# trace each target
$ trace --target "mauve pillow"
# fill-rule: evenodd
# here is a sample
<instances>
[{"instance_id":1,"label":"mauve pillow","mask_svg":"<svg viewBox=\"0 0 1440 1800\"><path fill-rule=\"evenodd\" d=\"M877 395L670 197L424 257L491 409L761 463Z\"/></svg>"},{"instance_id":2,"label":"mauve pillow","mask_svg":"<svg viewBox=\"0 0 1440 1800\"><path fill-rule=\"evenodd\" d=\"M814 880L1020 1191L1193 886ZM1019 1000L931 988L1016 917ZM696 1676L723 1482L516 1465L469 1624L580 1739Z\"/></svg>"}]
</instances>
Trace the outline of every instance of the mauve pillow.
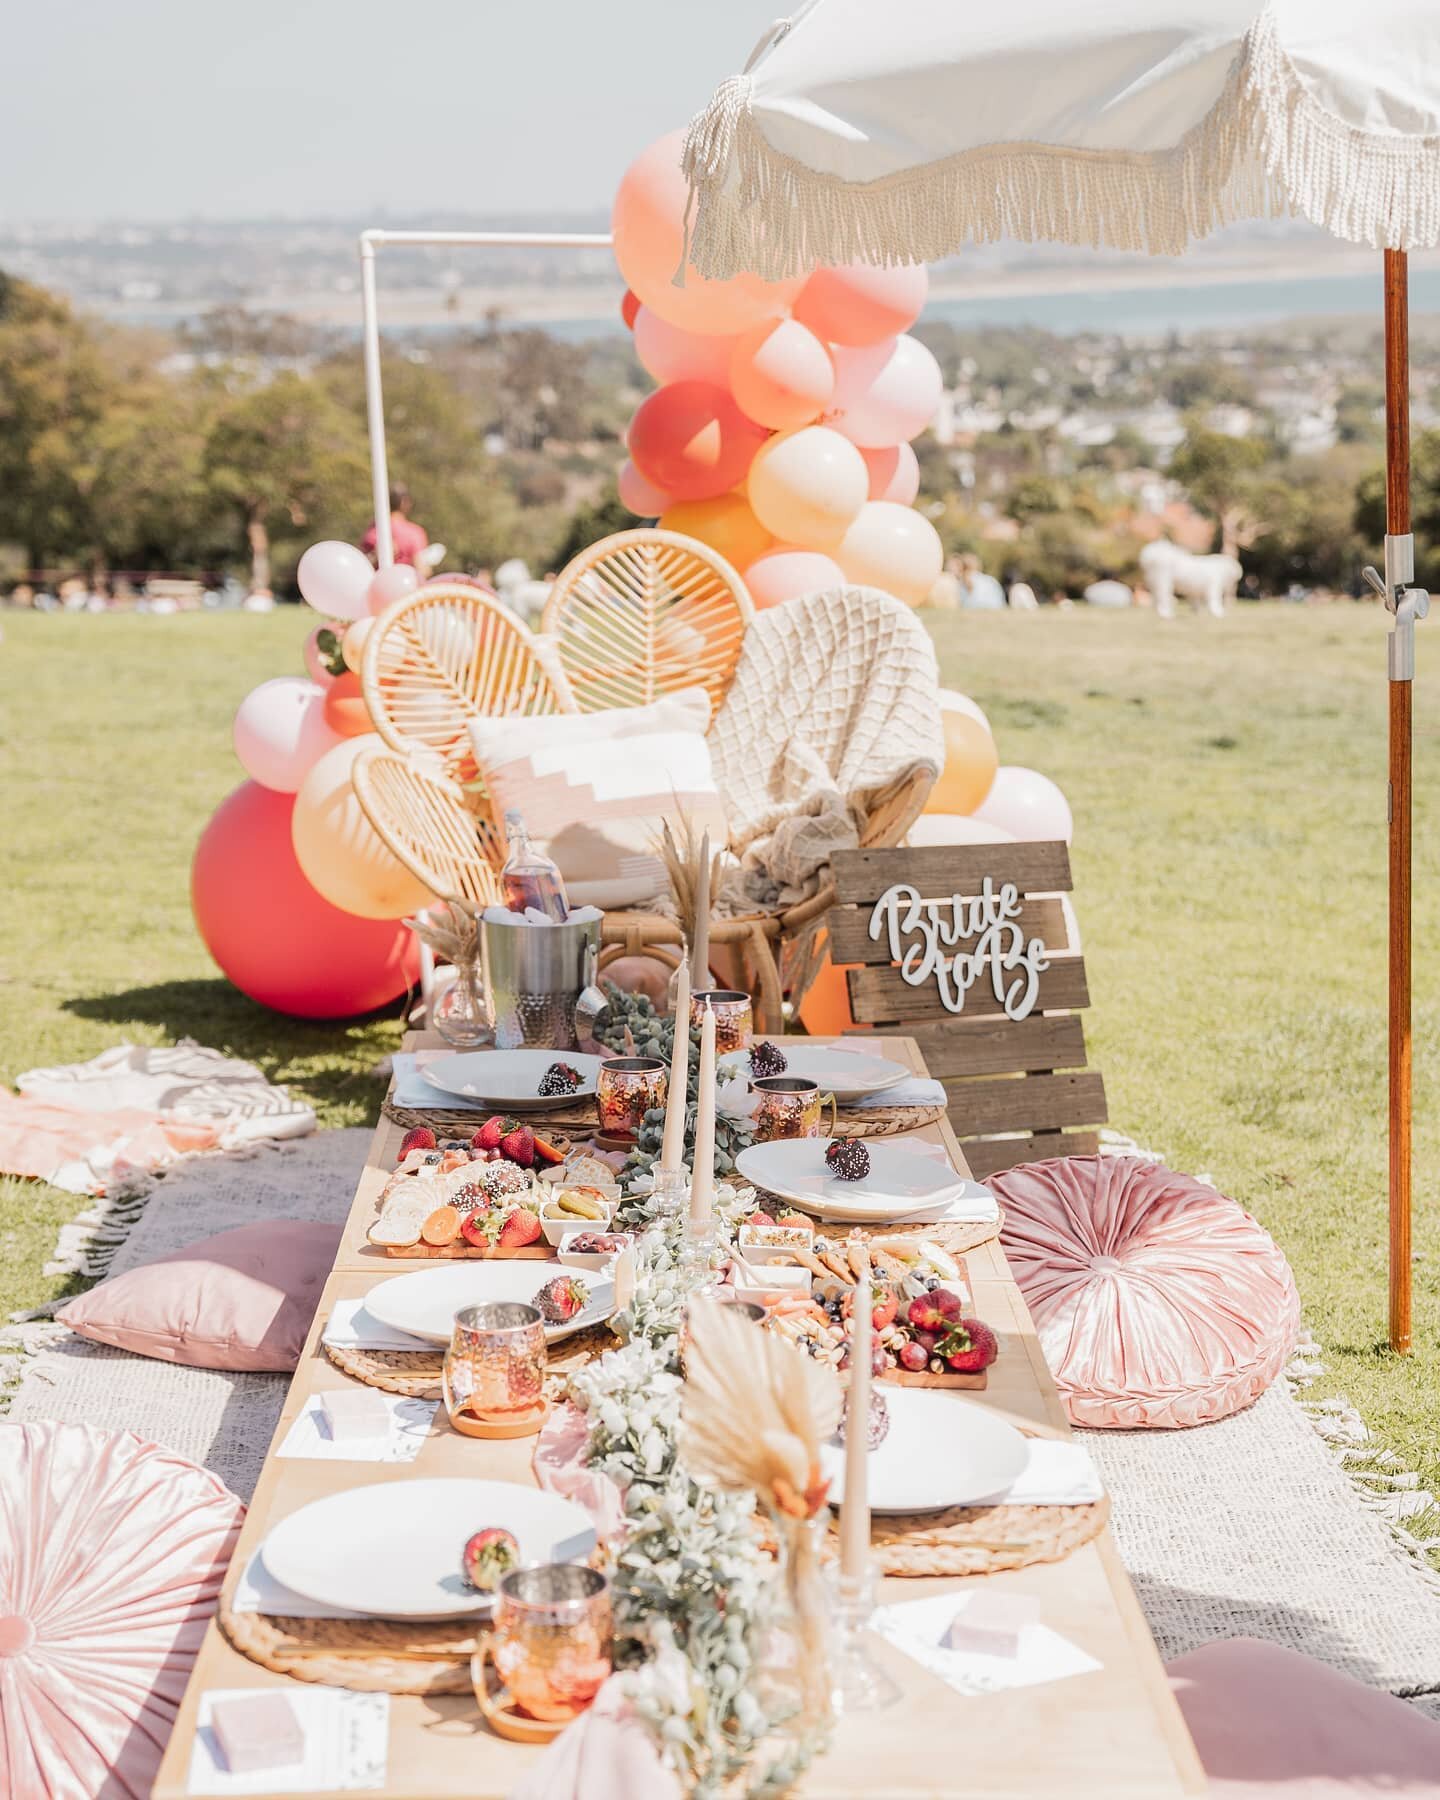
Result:
<instances>
[{"instance_id":1,"label":"mauve pillow","mask_svg":"<svg viewBox=\"0 0 1440 1800\"><path fill-rule=\"evenodd\" d=\"M68 1303L56 1317L82 1337L139 1354L184 1365L234 1371L292 1371L296 1366L323 1287L339 1248L340 1226L283 1220L230 1230L109 1279Z\"/></svg>"}]
</instances>

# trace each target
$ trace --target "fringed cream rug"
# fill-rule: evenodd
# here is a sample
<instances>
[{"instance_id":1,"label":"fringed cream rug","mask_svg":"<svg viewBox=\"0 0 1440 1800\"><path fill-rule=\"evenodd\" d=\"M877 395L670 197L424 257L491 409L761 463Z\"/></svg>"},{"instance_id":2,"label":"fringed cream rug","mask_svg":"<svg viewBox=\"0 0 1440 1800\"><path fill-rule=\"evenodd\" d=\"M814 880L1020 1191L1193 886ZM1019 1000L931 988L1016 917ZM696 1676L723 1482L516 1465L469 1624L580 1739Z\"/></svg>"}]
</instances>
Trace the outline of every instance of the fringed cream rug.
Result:
<instances>
[{"instance_id":1,"label":"fringed cream rug","mask_svg":"<svg viewBox=\"0 0 1440 1800\"><path fill-rule=\"evenodd\" d=\"M1416 1706L1440 1720L1440 1584L1417 1533L1430 1497L1366 1446L1360 1420L1337 1402L1312 1411L1286 1384L1278 1384L1252 1409L1220 1424L1179 1432L1085 1432L1112 1494L1116 1538L1161 1651L1171 1657L1214 1639L1244 1634L1277 1640L1380 1688L1412 1697ZM11 1328L25 1351L9 1417L97 1421L157 1440L211 1468L237 1493L249 1499L283 1401L288 1378L188 1370L87 1344L50 1323ZM323 1133L242 1161L219 1159L190 1164L165 1180L126 1217L102 1214L67 1233L67 1264L94 1274L117 1272L219 1231L269 1218L344 1219L370 1134L351 1130ZM1314 1366L1297 1359L1298 1390Z\"/></svg>"}]
</instances>

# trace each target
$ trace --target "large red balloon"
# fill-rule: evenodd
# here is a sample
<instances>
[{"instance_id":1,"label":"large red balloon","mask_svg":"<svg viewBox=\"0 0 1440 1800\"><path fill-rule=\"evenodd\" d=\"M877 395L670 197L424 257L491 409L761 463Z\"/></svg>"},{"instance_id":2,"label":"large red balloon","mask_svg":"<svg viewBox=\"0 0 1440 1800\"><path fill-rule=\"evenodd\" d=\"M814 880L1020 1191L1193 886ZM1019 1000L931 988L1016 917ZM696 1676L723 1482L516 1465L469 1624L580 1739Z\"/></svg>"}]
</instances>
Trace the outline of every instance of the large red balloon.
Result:
<instances>
[{"instance_id":1,"label":"large red balloon","mask_svg":"<svg viewBox=\"0 0 1440 1800\"><path fill-rule=\"evenodd\" d=\"M722 494L742 480L767 432L746 418L726 389L703 381L685 380L669 384L647 397L636 411L627 437L631 460L648 483L680 500L699 500Z\"/></svg>"},{"instance_id":2,"label":"large red balloon","mask_svg":"<svg viewBox=\"0 0 1440 1800\"><path fill-rule=\"evenodd\" d=\"M413 934L398 921L365 919L340 911L317 893L301 872L292 847L291 820L295 795L271 791L250 780L228 795L201 835L192 866L191 897L196 924L212 956L235 986L262 1005L297 1017L323 1019L351 1017L391 1002L417 980L418 952Z\"/></svg>"}]
</instances>

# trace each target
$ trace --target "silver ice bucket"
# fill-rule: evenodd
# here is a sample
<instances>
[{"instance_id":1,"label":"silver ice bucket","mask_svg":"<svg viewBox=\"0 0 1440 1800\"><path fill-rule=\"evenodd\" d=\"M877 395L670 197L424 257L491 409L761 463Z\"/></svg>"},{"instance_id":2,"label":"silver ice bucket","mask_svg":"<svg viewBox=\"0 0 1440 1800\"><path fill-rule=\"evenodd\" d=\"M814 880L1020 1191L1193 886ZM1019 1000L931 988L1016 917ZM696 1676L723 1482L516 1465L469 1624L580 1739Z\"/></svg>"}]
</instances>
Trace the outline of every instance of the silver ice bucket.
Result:
<instances>
[{"instance_id":1,"label":"silver ice bucket","mask_svg":"<svg viewBox=\"0 0 1440 1800\"><path fill-rule=\"evenodd\" d=\"M573 1049L591 1040L597 1001L604 1002L595 986L600 934L600 921L546 925L482 921L480 950L488 1010L497 1048Z\"/></svg>"}]
</instances>

